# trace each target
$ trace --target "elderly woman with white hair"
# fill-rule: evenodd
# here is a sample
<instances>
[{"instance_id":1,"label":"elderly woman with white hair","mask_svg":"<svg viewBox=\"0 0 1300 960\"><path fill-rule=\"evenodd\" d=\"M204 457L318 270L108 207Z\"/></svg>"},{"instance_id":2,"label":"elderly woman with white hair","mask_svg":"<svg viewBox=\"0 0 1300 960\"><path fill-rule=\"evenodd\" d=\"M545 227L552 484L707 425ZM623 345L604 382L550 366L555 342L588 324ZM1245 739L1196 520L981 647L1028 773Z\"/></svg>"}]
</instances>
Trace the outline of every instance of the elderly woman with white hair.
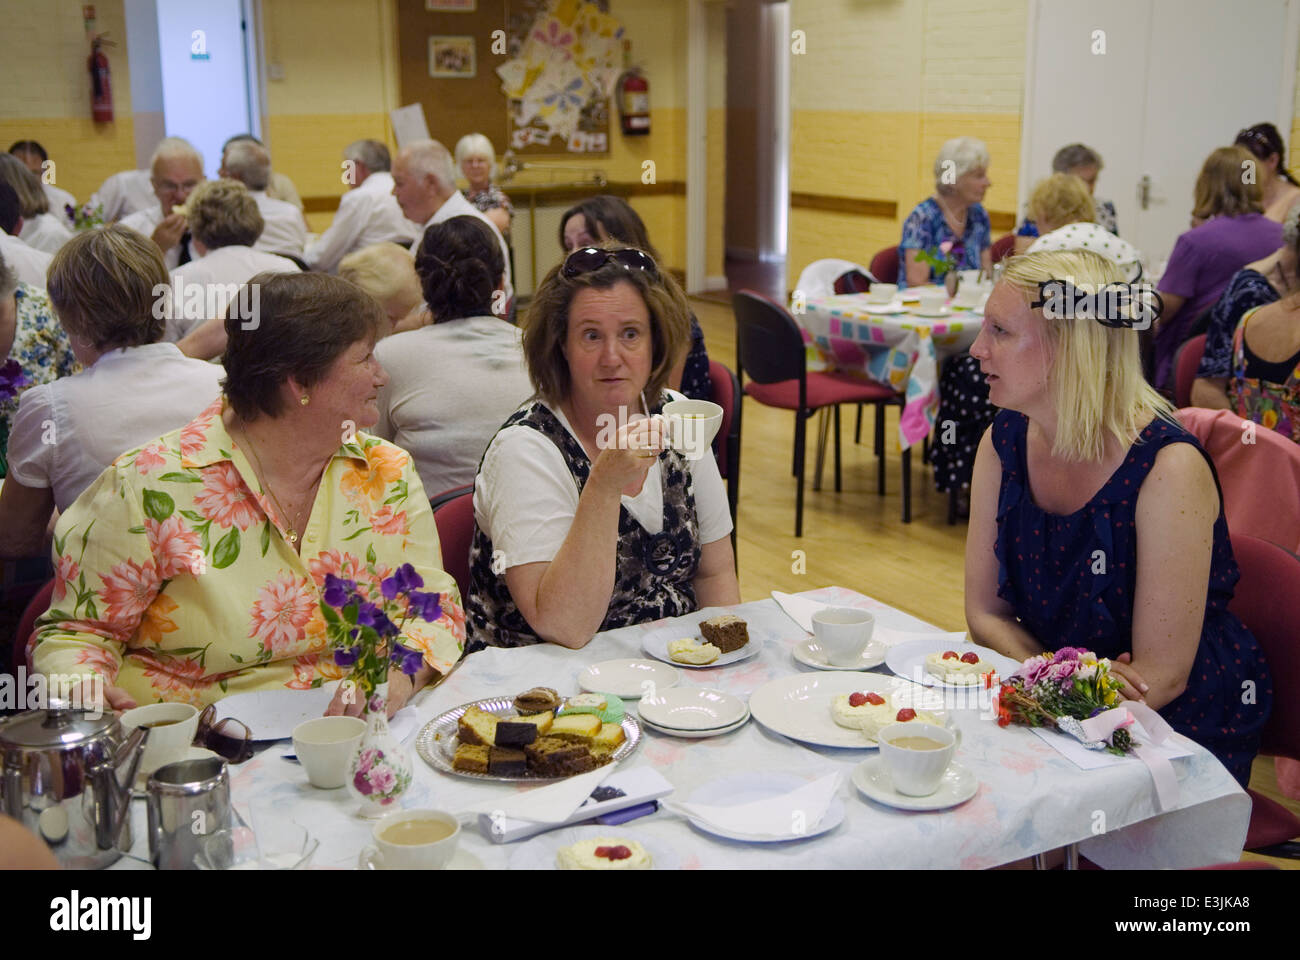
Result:
<instances>
[{"instance_id":1,"label":"elderly woman with white hair","mask_svg":"<svg viewBox=\"0 0 1300 960\"><path fill-rule=\"evenodd\" d=\"M935 193L915 207L904 222L899 250L900 262L898 286L918 286L930 282L932 269L919 255L922 250L939 257L943 243L952 244L947 255L956 257L958 269L991 269L991 230L988 215L980 203L991 183L987 175L989 156L986 145L974 137L961 137L946 141L934 163Z\"/></svg>"},{"instance_id":2,"label":"elderly woman with white hair","mask_svg":"<svg viewBox=\"0 0 1300 960\"><path fill-rule=\"evenodd\" d=\"M376 299L383 309L387 321L379 331L380 338L396 333L419 329L433 320L425 303L421 282L416 270L413 256L406 248L390 241L367 246L347 255L339 264L338 276L356 285Z\"/></svg>"},{"instance_id":3,"label":"elderly woman with white hair","mask_svg":"<svg viewBox=\"0 0 1300 960\"><path fill-rule=\"evenodd\" d=\"M494 148L490 140L482 133L471 133L460 138L455 149L455 163L469 185L464 197L477 209L484 213L497 227L504 236L509 236L514 210L511 200L492 182L497 170Z\"/></svg>"}]
</instances>

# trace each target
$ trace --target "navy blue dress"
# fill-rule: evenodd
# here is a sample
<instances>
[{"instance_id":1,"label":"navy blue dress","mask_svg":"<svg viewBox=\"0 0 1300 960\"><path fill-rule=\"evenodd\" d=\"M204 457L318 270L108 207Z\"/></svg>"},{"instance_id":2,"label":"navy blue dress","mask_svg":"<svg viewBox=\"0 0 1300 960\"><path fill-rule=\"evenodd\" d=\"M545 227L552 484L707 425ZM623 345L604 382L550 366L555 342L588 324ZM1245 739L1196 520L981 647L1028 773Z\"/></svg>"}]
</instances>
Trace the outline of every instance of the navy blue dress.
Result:
<instances>
[{"instance_id":1,"label":"navy blue dress","mask_svg":"<svg viewBox=\"0 0 1300 960\"><path fill-rule=\"evenodd\" d=\"M1138 493L1160 450L1168 443L1189 442L1205 453L1190 433L1157 417L1142 433L1119 468L1088 504L1068 517L1045 512L1035 504L1029 489L1026 461L1027 417L1004 410L994 419L993 440L1002 466L996 551L999 567L998 595L1011 605L1022 626L1049 651L1078 645L1111 659L1131 650L1137 544L1135 521ZM1272 708L1272 682L1262 651L1252 634L1227 608L1240 575L1231 550L1222 506L1214 527L1213 553L1201 639L1185 692L1158 711L1173 728L1211 751L1243 786L1249 782L1251 763L1258 750L1261 730Z\"/></svg>"}]
</instances>

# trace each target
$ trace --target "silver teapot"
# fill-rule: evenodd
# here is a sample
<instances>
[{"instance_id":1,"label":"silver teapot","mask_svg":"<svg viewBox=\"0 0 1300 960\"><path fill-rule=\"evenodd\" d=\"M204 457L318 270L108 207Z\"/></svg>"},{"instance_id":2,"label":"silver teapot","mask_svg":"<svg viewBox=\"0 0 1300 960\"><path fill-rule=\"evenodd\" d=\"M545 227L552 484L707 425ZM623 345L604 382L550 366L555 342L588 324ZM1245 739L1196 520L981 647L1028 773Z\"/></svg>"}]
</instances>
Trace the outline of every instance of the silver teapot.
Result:
<instances>
[{"instance_id":1,"label":"silver teapot","mask_svg":"<svg viewBox=\"0 0 1300 960\"><path fill-rule=\"evenodd\" d=\"M95 869L112 865L132 844L130 808L131 792L149 731L142 726L125 738L118 717L109 709L97 715L52 698L47 709L32 711L0 721L0 755L4 758L0 783L0 811L15 819L44 840L64 868Z\"/></svg>"}]
</instances>

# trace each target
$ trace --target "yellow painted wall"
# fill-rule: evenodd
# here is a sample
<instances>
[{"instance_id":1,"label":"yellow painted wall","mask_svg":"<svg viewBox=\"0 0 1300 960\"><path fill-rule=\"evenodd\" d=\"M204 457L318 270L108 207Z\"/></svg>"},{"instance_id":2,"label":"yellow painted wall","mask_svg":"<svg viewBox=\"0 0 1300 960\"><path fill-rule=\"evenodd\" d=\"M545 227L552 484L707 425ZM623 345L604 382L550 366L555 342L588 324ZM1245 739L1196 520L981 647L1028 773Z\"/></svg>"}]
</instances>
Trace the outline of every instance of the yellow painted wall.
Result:
<instances>
[{"instance_id":1,"label":"yellow painted wall","mask_svg":"<svg viewBox=\"0 0 1300 960\"><path fill-rule=\"evenodd\" d=\"M107 49L115 107L115 121L96 125L90 115L90 77L87 66L90 47L81 16L82 4L76 0L44 0L38 3L5 3L0 37L0 150L17 139L39 140L55 163L55 183L83 201L111 174L135 167L135 149L125 37L125 19L121 0L96 2L98 32L109 32L121 45Z\"/></svg>"}]
</instances>

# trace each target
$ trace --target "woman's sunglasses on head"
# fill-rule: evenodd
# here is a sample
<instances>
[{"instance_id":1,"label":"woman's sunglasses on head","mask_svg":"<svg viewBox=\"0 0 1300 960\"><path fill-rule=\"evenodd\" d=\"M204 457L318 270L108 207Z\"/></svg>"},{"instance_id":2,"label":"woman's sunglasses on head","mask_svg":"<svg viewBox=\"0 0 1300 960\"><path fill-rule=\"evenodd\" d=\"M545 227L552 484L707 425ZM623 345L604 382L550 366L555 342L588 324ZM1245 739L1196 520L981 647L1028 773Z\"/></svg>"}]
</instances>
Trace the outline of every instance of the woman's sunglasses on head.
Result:
<instances>
[{"instance_id":1,"label":"woman's sunglasses on head","mask_svg":"<svg viewBox=\"0 0 1300 960\"><path fill-rule=\"evenodd\" d=\"M616 263L629 270L643 270L652 278L658 278L658 271L654 259L640 249L630 248L607 250L592 247L575 249L565 260L561 271L563 276L568 279L599 270L609 263Z\"/></svg>"}]
</instances>

